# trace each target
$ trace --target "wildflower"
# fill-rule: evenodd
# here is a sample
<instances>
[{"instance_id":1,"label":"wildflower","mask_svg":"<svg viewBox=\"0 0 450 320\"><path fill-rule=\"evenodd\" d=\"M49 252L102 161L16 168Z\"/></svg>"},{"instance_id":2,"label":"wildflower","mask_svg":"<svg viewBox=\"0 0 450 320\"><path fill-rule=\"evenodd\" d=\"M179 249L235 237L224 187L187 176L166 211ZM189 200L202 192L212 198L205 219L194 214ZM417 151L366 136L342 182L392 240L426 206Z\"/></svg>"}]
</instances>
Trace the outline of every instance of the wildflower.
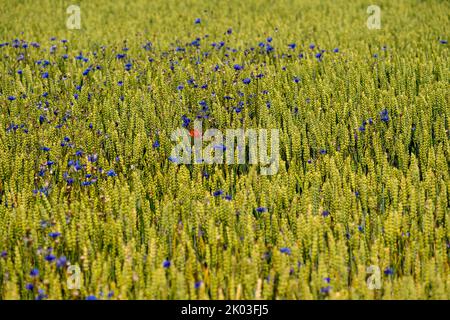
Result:
<instances>
[{"instance_id":1,"label":"wildflower","mask_svg":"<svg viewBox=\"0 0 450 320\"><path fill-rule=\"evenodd\" d=\"M234 66L234 70L239 71L243 69L243 66L239 65L240 64L235 64Z\"/></svg>"},{"instance_id":2,"label":"wildflower","mask_svg":"<svg viewBox=\"0 0 450 320\"><path fill-rule=\"evenodd\" d=\"M440 44L446 44L449 42L446 40L443 39L439 40Z\"/></svg>"},{"instance_id":3,"label":"wildflower","mask_svg":"<svg viewBox=\"0 0 450 320\"><path fill-rule=\"evenodd\" d=\"M339 49L338 48L334 48L333 51L334 53L338 53L339 51Z\"/></svg>"},{"instance_id":4,"label":"wildflower","mask_svg":"<svg viewBox=\"0 0 450 320\"><path fill-rule=\"evenodd\" d=\"M320 154L325 155L327 153L325 149L321 149L320 152Z\"/></svg>"},{"instance_id":5,"label":"wildflower","mask_svg":"<svg viewBox=\"0 0 450 320\"><path fill-rule=\"evenodd\" d=\"M49 254L45 256L45 260L51 263L52 262L57 258L52 254Z\"/></svg>"},{"instance_id":6,"label":"wildflower","mask_svg":"<svg viewBox=\"0 0 450 320\"><path fill-rule=\"evenodd\" d=\"M169 268L171 266L171 262L168 260L164 260L163 263L163 267L165 268Z\"/></svg>"},{"instance_id":7,"label":"wildflower","mask_svg":"<svg viewBox=\"0 0 450 320\"><path fill-rule=\"evenodd\" d=\"M177 158L173 156L169 156L168 160L174 163L178 163L178 159Z\"/></svg>"},{"instance_id":8,"label":"wildflower","mask_svg":"<svg viewBox=\"0 0 450 320\"><path fill-rule=\"evenodd\" d=\"M269 210L265 207L259 207L255 210L259 213L262 213L267 211Z\"/></svg>"},{"instance_id":9,"label":"wildflower","mask_svg":"<svg viewBox=\"0 0 450 320\"><path fill-rule=\"evenodd\" d=\"M322 213L322 216L325 217L329 216L329 214L330 214L328 210L324 210Z\"/></svg>"},{"instance_id":10,"label":"wildflower","mask_svg":"<svg viewBox=\"0 0 450 320\"><path fill-rule=\"evenodd\" d=\"M49 236L54 239L55 239L61 235L61 233L59 232L53 232L49 233Z\"/></svg>"},{"instance_id":11,"label":"wildflower","mask_svg":"<svg viewBox=\"0 0 450 320\"><path fill-rule=\"evenodd\" d=\"M157 148L160 147L160 144L158 140L156 140L152 145L153 148Z\"/></svg>"},{"instance_id":12,"label":"wildflower","mask_svg":"<svg viewBox=\"0 0 450 320\"><path fill-rule=\"evenodd\" d=\"M113 169L111 169L107 171L106 175L109 177L113 177L117 176L117 175Z\"/></svg>"},{"instance_id":13,"label":"wildflower","mask_svg":"<svg viewBox=\"0 0 450 320\"><path fill-rule=\"evenodd\" d=\"M243 83L247 85L248 84L252 81L251 80L250 78L246 78L242 80Z\"/></svg>"},{"instance_id":14,"label":"wildflower","mask_svg":"<svg viewBox=\"0 0 450 320\"><path fill-rule=\"evenodd\" d=\"M98 155L96 154L92 154L94 155L89 155L88 157L88 161L93 163L97 162L98 158Z\"/></svg>"},{"instance_id":15,"label":"wildflower","mask_svg":"<svg viewBox=\"0 0 450 320\"><path fill-rule=\"evenodd\" d=\"M57 260L56 264L57 268L60 268L65 266L67 262L67 258L64 256L62 256L58 259Z\"/></svg>"},{"instance_id":16,"label":"wildflower","mask_svg":"<svg viewBox=\"0 0 450 320\"><path fill-rule=\"evenodd\" d=\"M388 110L386 109L382 110L380 113L380 117L381 121L386 122L386 124L389 120Z\"/></svg>"},{"instance_id":17,"label":"wildflower","mask_svg":"<svg viewBox=\"0 0 450 320\"><path fill-rule=\"evenodd\" d=\"M43 72L41 76L43 76L41 77L45 79L49 77L49 73L47 72L44 72L44 74Z\"/></svg>"},{"instance_id":18,"label":"wildflower","mask_svg":"<svg viewBox=\"0 0 450 320\"><path fill-rule=\"evenodd\" d=\"M30 276L33 277L37 277L39 274L39 270L36 268L32 269L30 272Z\"/></svg>"},{"instance_id":19,"label":"wildflower","mask_svg":"<svg viewBox=\"0 0 450 320\"><path fill-rule=\"evenodd\" d=\"M300 82L300 78L299 78L296 76L294 76L294 81L295 83L299 83Z\"/></svg>"},{"instance_id":20,"label":"wildflower","mask_svg":"<svg viewBox=\"0 0 450 320\"><path fill-rule=\"evenodd\" d=\"M201 23L201 19L200 18L196 18L195 20L195 24L200 24Z\"/></svg>"},{"instance_id":21,"label":"wildflower","mask_svg":"<svg viewBox=\"0 0 450 320\"><path fill-rule=\"evenodd\" d=\"M182 122L183 120L182 126L184 127L188 127L188 126L191 121L186 115L182 115Z\"/></svg>"},{"instance_id":22,"label":"wildflower","mask_svg":"<svg viewBox=\"0 0 450 320\"><path fill-rule=\"evenodd\" d=\"M224 197L224 199L229 201L232 200L232 196L228 194Z\"/></svg>"},{"instance_id":23,"label":"wildflower","mask_svg":"<svg viewBox=\"0 0 450 320\"><path fill-rule=\"evenodd\" d=\"M393 275L394 271L393 268L389 267L388 267L384 270L384 274L387 275Z\"/></svg>"},{"instance_id":24,"label":"wildflower","mask_svg":"<svg viewBox=\"0 0 450 320\"><path fill-rule=\"evenodd\" d=\"M194 285L195 289L199 289L203 282L201 281L196 281Z\"/></svg>"},{"instance_id":25,"label":"wildflower","mask_svg":"<svg viewBox=\"0 0 450 320\"><path fill-rule=\"evenodd\" d=\"M97 300L97 297L94 295L90 295L86 297L86 300Z\"/></svg>"},{"instance_id":26,"label":"wildflower","mask_svg":"<svg viewBox=\"0 0 450 320\"><path fill-rule=\"evenodd\" d=\"M322 287L320 290L320 292L324 294L328 294L330 291L332 287L330 286L326 286L328 287Z\"/></svg>"},{"instance_id":27,"label":"wildflower","mask_svg":"<svg viewBox=\"0 0 450 320\"><path fill-rule=\"evenodd\" d=\"M223 191L222 190L218 190L214 192L213 195L215 197L219 196L223 194Z\"/></svg>"},{"instance_id":28,"label":"wildflower","mask_svg":"<svg viewBox=\"0 0 450 320\"><path fill-rule=\"evenodd\" d=\"M14 96L8 96L8 100L11 101L17 100L16 99L16 97Z\"/></svg>"},{"instance_id":29,"label":"wildflower","mask_svg":"<svg viewBox=\"0 0 450 320\"><path fill-rule=\"evenodd\" d=\"M287 46L291 49L295 49L296 48L296 44L294 43L292 43Z\"/></svg>"},{"instance_id":30,"label":"wildflower","mask_svg":"<svg viewBox=\"0 0 450 320\"><path fill-rule=\"evenodd\" d=\"M42 150L46 152L50 151L50 148L43 146L45 147L41 147L41 151Z\"/></svg>"},{"instance_id":31,"label":"wildflower","mask_svg":"<svg viewBox=\"0 0 450 320\"><path fill-rule=\"evenodd\" d=\"M267 42L271 43L273 39L271 38L273 37L269 37L265 40L267 40Z\"/></svg>"},{"instance_id":32,"label":"wildflower","mask_svg":"<svg viewBox=\"0 0 450 320\"><path fill-rule=\"evenodd\" d=\"M291 249L286 247L284 247L280 249L280 252L288 255L291 255Z\"/></svg>"},{"instance_id":33,"label":"wildflower","mask_svg":"<svg viewBox=\"0 0 450 320\"><path fill-rule=\"evenodd\" d=\"M43 289L39 289L38 292L38 297L37 295L36 300L42 300L47 298L49 296L47 295L46 295L44 290Z\"/></svg>"},{"instance_id":34,"label":"wildflower","mask_svg":"<svg viewBox=\"0 0 450 320\"><path fill-rule=\"evenodd\" d=\"M328 277L326 277L322 279L327 283L330 283L331 279Z\"/></svg>"},{"instance_id":35,"label":"wildflower","mask_svg":"<svg viewBox=\"0 0 450 320\"><path fill-rule=\"evenodd\" d=\"M27 283L25 287L27 290L32 291L34 289L34 285L31 283Z\"/></svg>"},{"instance_id":36,"label":"wildflower","mask_svg":"<svg viewBox=\"0 0 450 320\"><path fill-rule=\"evenodd\" d=\"M225 151L226 150L226 146L222 144L217 144L219 145L214 145L213 148L217 150Z\"/></svg>"}]
</instances>

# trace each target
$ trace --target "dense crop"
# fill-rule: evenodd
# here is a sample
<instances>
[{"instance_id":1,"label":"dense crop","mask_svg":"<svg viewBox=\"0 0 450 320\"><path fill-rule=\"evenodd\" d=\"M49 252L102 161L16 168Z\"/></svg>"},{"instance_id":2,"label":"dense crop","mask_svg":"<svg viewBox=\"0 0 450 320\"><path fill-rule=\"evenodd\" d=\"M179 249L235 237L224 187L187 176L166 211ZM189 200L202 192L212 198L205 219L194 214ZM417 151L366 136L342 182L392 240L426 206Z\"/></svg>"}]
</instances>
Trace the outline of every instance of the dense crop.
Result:
<instances>
[{"instance_id":1,"label":"dense crop","mask_svg":"<svg viewBox=\"0 0 450 320\"><path fill-rule=\"evenodd\" d=\"M380 1L382 29L368 30L366 1L132 1L128 2L80 1L82 30L68 30L65 25L67 1L3 1L0 22L0 299L335 299L450 299L449 247L450 225L449 62L448 49L449 3L445 1ZM204 128L253 128L280 129L280 167L277 175L261 176L258 165L209 165L201 164L179 165L171 161L171 132L183 126L191 131L194 119L202 119ZM69 265L80 265L82 281L79 290L68 288ZM371 290L367 284L369 265L380 268L381 289Z\"/></svg>"}]
</instances>

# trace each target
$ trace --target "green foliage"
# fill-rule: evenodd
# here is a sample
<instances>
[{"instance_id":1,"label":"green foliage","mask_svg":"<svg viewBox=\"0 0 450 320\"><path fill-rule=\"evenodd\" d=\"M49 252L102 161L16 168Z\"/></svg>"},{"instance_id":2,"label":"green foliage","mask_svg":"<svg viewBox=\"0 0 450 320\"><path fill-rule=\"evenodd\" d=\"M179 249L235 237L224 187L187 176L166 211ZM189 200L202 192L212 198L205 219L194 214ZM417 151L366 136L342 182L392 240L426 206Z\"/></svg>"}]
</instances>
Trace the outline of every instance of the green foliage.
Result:
<instances>
[{"instance_id":1,"label":"green foliage","mask_svg":"<svg viewBox=\"0 0 450 320\"><path fill-rule=\"evenodd\" d=\"M382 29L367 30L367 3L363 1L173 1L80 1L82 30L68 30L65 26L67 1L22 1L2 2L0 34L0 59L0 247L0 299L34 299L43 295L50 299L84 299L90 295L110 299L450 299L449 247L450 223L449 65L448 45L438 41L449 36L449 3L444 1L381 1ZM258 165L177 165L168 160L173 146L169 134L181 126L183 114L193 120L201 111L200 100L207 102L209 118L203 120L203 128L274 128L280 130L280 170L275 176L260 176ZM380 266L382 289L370 290L366 284L369 265ZM68 289L68 265L80 265L82 281L80 290ZM248 86L241 82L247 77L253 79ZM36 277L29 274L33 268L40 270ZM241 112L235 112L240 100L243 104ZM199 37L199 47L190 44ZM80 54L89 61L75 59ZM245 68L235 71L235 63ZM275 49L267 54L269 43ZM123 68L130 61L131 71ZM51 253L56 261L46 260ZM314 56L324 50L321 59ZM212 193L223 190L221 197Z\"/></svg>"}]
</instances>

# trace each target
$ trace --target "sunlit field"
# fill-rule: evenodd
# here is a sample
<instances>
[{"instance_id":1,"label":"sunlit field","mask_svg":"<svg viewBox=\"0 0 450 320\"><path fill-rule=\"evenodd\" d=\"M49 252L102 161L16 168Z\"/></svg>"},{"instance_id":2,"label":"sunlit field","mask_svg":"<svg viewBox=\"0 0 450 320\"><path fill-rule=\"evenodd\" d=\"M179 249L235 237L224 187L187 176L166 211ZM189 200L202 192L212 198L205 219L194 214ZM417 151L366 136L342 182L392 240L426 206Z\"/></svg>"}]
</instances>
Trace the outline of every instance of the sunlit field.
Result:
<instances>
[{"instance_id":1,"label":"sunlit field","mask_svg":"<svg viewBox=\"0 0 450 320\"><path fill-rule=\"evenodd\" d=\"M450 234L449 51L450 1L286 1L164 1L23 1L0 0L0 299L89 299L269 299L319 300L329 299L450 299ZM250 129L279 133L279 147L268 147L278 158L278 169L268 174L260 163L252 163L248 153L243 163L208 163L194 154L189 164L173 154L177 142L170 138L176 129L186 133L190 145L207 130ZM250 152L251 147L232 149L224 142L211 144L212 154ZM380 12L367 9L371 5L379 6ZM193 126L201 120L202 132Z\"/></svg>"}]
</instances>

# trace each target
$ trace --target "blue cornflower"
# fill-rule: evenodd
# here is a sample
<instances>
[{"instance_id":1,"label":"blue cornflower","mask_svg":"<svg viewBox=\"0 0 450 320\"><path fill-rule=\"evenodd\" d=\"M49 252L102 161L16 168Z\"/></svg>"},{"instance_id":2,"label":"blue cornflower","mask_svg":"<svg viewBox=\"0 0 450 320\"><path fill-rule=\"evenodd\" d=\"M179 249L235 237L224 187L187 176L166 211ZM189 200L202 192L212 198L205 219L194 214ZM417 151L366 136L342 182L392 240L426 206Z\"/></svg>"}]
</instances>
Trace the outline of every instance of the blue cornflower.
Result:
<instances>
[{"instance_id":1,"label":"blue cornflower","mask_svg":"<svg viewBox=\"0 0 450 320\"><path fill-rule=\"evenodd\" d=\"M320 152L323 156L324 155L326 154L326 150L325 149L321 149Z\"/></svg>"},{"instance_id":2,"label":"blue cornflower","mask_svg":"<svg viewBox=\"0 0 450 320\"><path fill-rule=\"evenodd\" d=\"M268 209L265 207L258 207L256 210L257 212L262 213L267 211Z\"/></svg>"},{"instance_id":3,"label":"blue cornflower","mask_svg":"<svg viewBox=\"0 0 450 320\"><path fill-rule=\"evenodd\" d=\"M328 287L322 287L320 290L320 292L324 294L328 294L330 292L331 288L331 286L326 286Z\"/></svg>"},{"instance_id":4,"label":"blue cornflower","mask_svg":"<svg viewBox=\"0 0 450 320\"><path fill-rule=\"evenodd\" d=\"M201 281L197 281L197 283L196 281L194 285L195 289L201 288L199 287L201 286L203 282Z\"/></svg>"},{"instance_id":5,"label":"blue cornflower","mask_svg":"<svg viewBox=\"0 0 450 320\"><path fill-rule=\"evenodd\" d=\"M32 291L34 289L34 285L30 283L26 284L25 288L30 291Z\"/></svg>"},{"instance_id":6,"label":"blue cornflower","mask_svg":"<svg viewBox=\"0 0 450 320\"><path fill-rule=\"evenodd\" d=\"M181 117L183 122L182 125L184 127L188 127L188 125L189 125L191 121L186 115L182 115L182 117Z\"/></svg>"},{"instance_id":7,"label":"blue cornflower","mask_svg":"<svg viewBox=\"0 0 450 320\"><path fill-rule=\"evenodd\" d=\"M328 277L326 277L322 279L327 283L330 283L331 279Z\"/></svg>"},{"instance_id":8,"label":"blue cornflower","mask_svg":"<svg viewBox=\"0 0 450 320\"><path fill-rule=\"evenodd\" d=\"M169 268L171 266L171 262L168 260L164 260L163 263L163 267L165 268Z\"/></svg>"},{"instance_id":9,"label":"blue cornflower","mask_svg":"<svg viewBox=\"0 0 450 320\"><path fill-rule=\"evenodd\" d=\"M339 49L338 48L334 48L333 51L334 53L338 53L339 51Z\"/></svg>"},{"instance_id":10,"label":"blue cornflower","mask_svg":"<svg viewBox=\"0 0 450 320\"><path fill-rule=\"evenodd\" d=\"M169 156L168 160L174 163L178 163L178 159L177 158L173 156Z\"/></svg>"},{"instance_id":11,"label":"blue cornflower","mask_svg":"<svg viewBox=\"0 0 450 320\"><path fill-rule=\"evenodd\" d=\"M98 158L98 155L96 154L92 154L94 155L89 155L88 157L88 161L93 163L97 162Z\"/></svg>"},{"instance_id":12,"label":"blue cornflower","mask_svg":"<svg viewBox=\"0 0 450 320\"><path fill-rule=\"evenodd\" d=\"M8 96L8 100L11 101L17 100L16 99L16 97L14 96Z\"/></svg>"},{"instance_id":13,"label":"blue cornflower","mask_svg":"<svg viewBox=\"0 0 450 320\"><path fill-rule=\"evenodd\" d=\"M389 120L388 110L386 109L382 110L380 113L380 117L381 121L386 122L386 124Z\"/></svg>"},{"instance_id":14,"label":"blue cornflower","mask_svg":"<svg viewBox=\"0 0 450 320\"><path fill-rule=\"evenodd\" d=\"M246 78L242 80L243 83L247 85L248 84L252 81L251 80L250 78Z\"/></svg>"},{"instance_id":15,"label":"blue cornflower","mask_svg":"<svg viewBox=\"0 0 450 320\"><path fill-rule=\"evenodd\" d=\"M157 140L153 143L152 147L155 148L156 148L160 147L160 144L158 140Z\"/></svg>"},{"instance_id":16,"label":"blue cornflower","mask_svg":"<svg viewBox=\"0 0 450 320\"><path fill-rule=\"evenodd\" d=\"M227 30L227 34L232 34L232 28L230 28Z\"/></svg>"},{"instance_id":17,"label":"blue cornflower","mask_svg":"<svg viewBox=\"0 0 450 320\"><path fill-rule=\"evenodd\" d=\"M449 42L446 40L442 39L438 41L442 44L446 44Z\"/></svg>"},{"instance_id":18,"label":"blue cornflower","mask_svg":"<svg viewBox=\"0 0 450 320\"><path fill-rule=\"evenodd\" d=\"M36 300L42 300L47 298L48 296L46 295L44 290L43 289L39 289L38 292L38 297L37 295Z\"/></svg>"},{"instance_id":19,"label":"blue cornflower","mask_svg":"<svg viewBox=\"0 0 450 320\"><path fill-rule=\"evenodd\" d=\"M117 85L118 83L118 86L122 86L123 85L123 81L118 81Z\"/></svg>"},{"instance_id":20,"label":"blue cornflower","mask_svg":"<svg viewBox=\"0 0 450 320\"><path fill-rule=\"evenodd\" d=\"M50 148L43 146L45 147L41 147L41 151L42 150L47 152L50 151Z\"/></svg>"},{"instance_id":21,"label":"blue cornflower","mask_svg":"<svg viewBox=\"0 0 450 320\"><path fill-rule=\"evenodd\" d=\"M364 227L360 225L359 224L358 229L361 233L362 232L364 231Z\"/></svg>"},{"instance_id":22,"label":"blue cornflower","mask_svg":"<svg viewBox=\"0 0 450 320\"><path fill-rule=\"evenodd\" d=\"M117 175L113 169L111 169L107 171L106 175L109 177L113 177L117 176Z\"/></svg>"},{"instance_id":23,"label":"blue cornflower","mask_svg":"<svg viewBox=\"0 0 450 320\"><path fill-rule=\"evenodd\" d=\"M214 192L213 195L214 196L216 197L222 195L224 193L223 190L218 190Z\"/></svg>"},{"instance_id":24,"label":"blue cornflower","mask_svg":"<svg viewBox=\"0 0 450 320\"><path fill-rule=\"evenodd\" d=\"M196 18L194 22L196 23L194 24L200 24L201 23L201 19L200 18Z\"/></svg>"},{"instance_id":25,"label":"blue cornflower","mask_svg":"<svg viewBox=\"0 0 450 320\"><path fill-rule=\"evenodd\" d=\"M300 82L300 78L299 78L296 76L294 76L294 81L295 83L299 83Z\"/></svg>"},{"instance_id":26,"label":"blue cornflower","mask_svg":"<svg viewBox=\"0 0 450 320\"><path fill-rule=\"evenodd\" d=\"M272 42L273 38L272 40L272 37L268 37L266 40L268 41L266 42L270 42L268 43Z\"/></svg>"},{"instance_id":27,"label":"blue cornflower","mask_svg":"<svg viewBox=\"0 0 450 320\"><path fill-rule=\"evenodd\" d=\"M384 270L384 274L387 275L393 275L394 271L393 268L389 267L388 267Z\"/></svg>"},{"instance_id":28,"label":"blue cornflower","mask_svg":"<svg viewBox=\"0 0 450 320\"><path fill-rule=\"evenodd\" d=\"M229 201L232 200L232 196L228 194L223 198Z\"/></svg>"},{"instance_id":29,"label":"blue cornflower","mask_svg":"<svg viewBox=\"0 0 450 320\"><path fill-rule=\"evenodd\" d=\"M322 213L322 216L326 217L330 215L328 214L330 214L328 210L324 210Z\"/></svg>"},{"instance_id":30,"label":"blue cornflower","mask_svg":"<svg viewBox=\"0 0 450 320\"><path fill-rule=\"evenodd\" d=\"M97 300L97 297L94 295L90 295L86 297L86 300Z\"/></svg>"},{"instance_id":31,"label":"blue cornflower","mask_svg":"<svg viewBox=\"0 0 450 320\"><path fill-rule=\"evenodd\" d=\"M61 233L59 232L53 232L49 233L49 236L54 239L55 239L61 235Z\"/></svg>"},{"instance_id":32,"label":"blue cornflower","mask_svg":"<svg viewBox=\"0 0 450 320\"><path fill-rule=\"evenodd\" d=\"M49 77L49 73L48 72L44 72L43 74L42 72L42 76L41 74L42 78L44 78L44 79Z\"/></svg>"},{"instance_id":33,"label":"blue cornflower","mask_svg":"<svg viewBox=\"0 0 450 320\"><path fill-rule=\"evenodd\" d=\"M83 155L83 151L81 150L77 150L76 152L76 156L82 157L81 156Z\"/></svg>"},{"instance_id":34,"label":"blue cornflower","mask_svg":"<svg viewBox=\"0 0 450 320\"><path fill-rule=\"evenodd\" d=\"M36 268L32 269L30 272L30 276L33 277L37 277L39 274L39 270Z\"/></svg>"},{"instance_id":35,"label":"blue cornflower","mask_svg":"<svg viewBox=\"0 0 450 320\"><path fill-rule=\"evenodd\" d=\"M45 256L45 260L51 263L52 262L57 258L52 254L47 254L49 255Z\"/></svg>"},{"instance_id":36,"label":"blue cornflower","mask_svg":"<svg viewBox=\"0 0 450 320\"><path fill-rule=\"evenodd\" d=\"M64 256L62 256L57 260L56 265L59 269L60 268L65 266L67 262L67 258Z\"/></svg>"},{"instance_id":37,"label":"blue cornflower","mask_svg":"<svg viewBox=\"0 0 450 320\"><path fill-rule=\"evenodd\" d=\"M280 252L288 255L291 255L291 249L287 247L284 247L280 249Z\"/></svg>"},{"instance_id":38,"label":"blue cornflower","mask_svg":"<svg viewBox=\"0 0 450 320\"><path fill-rule=\"evenodd\" d=\"M238 71L242 70L243 68L244 67L238 64L235 64L234 67L235 70Z\"/></svg>"},{"instance_id":39,"label":"blue cornflower","mask_svg":"<svg viewBox=\"0 0 450 320\"><path fill-rule=\"evenodd\" d=\"M314 44L310 44L309 48L311 49L311 50L315 48L315 45Z\"/></svg>"},{"instance_id":40,"label":"blue cornflower","mask_svg":"<svg viewBox=\"0 0 450 320\"><path fill-rule=\"evenodd\" d=\"M226 150L226 146L222 144L217 144L219 145L214 145L214 149L215 149L219 150L224 151Z\"/></svg>"},{"instance_id":41,"label":"blue cornflower","mask_svg":"<svg viewBox=\"0 0 450 320\"><path fill-rule=\"evenodd\" d=\"M287 46L291 49L295 49L296 48L296 44L294 43L292 43Z\"/></svg>"},{"instance_id":42,"label":"blue cornflower","mask_svg":"<svg viewBox=\"0 0 450 320\"><path fill-rule=\"evenodd\" d=\"M132 67L132 64L131 63L127 63L126 65L125 63L125 69L126 71L130 71Z\"/></svg>"},{"instance_id":43,"label":"blue cornflower","mask_svg":"<svg viewBox=\"0 0 450 320\"><path fill-rule=\"evenodd\" d=\"M177 91L178 90L180 91L184 89L184 86L182 85L178 85L177 87Z\"/></svg>"}]
</instances>

